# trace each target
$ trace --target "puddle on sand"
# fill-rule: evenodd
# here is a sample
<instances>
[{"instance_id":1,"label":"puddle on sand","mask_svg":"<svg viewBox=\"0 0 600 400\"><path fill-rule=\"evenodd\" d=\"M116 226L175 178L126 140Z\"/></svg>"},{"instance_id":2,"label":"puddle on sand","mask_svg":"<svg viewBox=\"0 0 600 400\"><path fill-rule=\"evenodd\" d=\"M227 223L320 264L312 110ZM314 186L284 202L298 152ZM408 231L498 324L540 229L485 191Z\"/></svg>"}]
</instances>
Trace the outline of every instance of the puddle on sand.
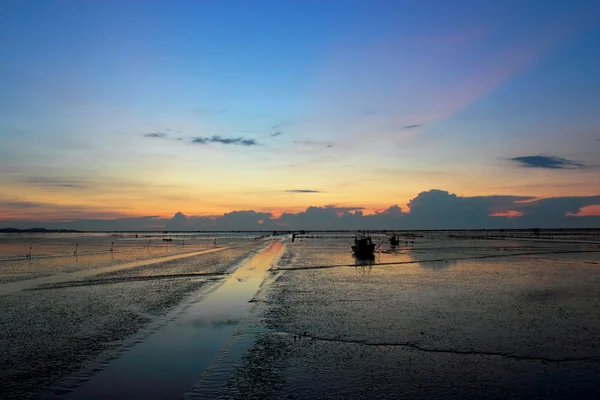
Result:
<instances>
[{"instance_id":1,"label":"puddle on sand","mask_svg":"<svg viewBox=\"0 0 600 400\"><path fill-rule=\"evenodd\" d=\"M198 302L192 305L171 323L114 361L84 384L67 395L66 399L103 399L116 398L139 399L168 399L179 398L197 382L205 369L209 366L229 339L240 321L249 309L249 302L258 290L272 264L282 253L282 242L270 242L268 247L259 253L239 269L221 286Z\"/></svg>"}]
</instances>

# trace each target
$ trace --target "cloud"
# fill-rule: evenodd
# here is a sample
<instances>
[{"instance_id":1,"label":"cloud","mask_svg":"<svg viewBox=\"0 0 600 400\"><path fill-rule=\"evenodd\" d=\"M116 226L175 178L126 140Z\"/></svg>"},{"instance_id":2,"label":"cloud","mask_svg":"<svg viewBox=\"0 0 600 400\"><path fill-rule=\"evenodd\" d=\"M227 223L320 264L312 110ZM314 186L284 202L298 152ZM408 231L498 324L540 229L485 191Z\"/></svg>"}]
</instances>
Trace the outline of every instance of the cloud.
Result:
<instances>
[{"instance_id":1,"label":"cloud","mask_svg":"<svg viewBox=\"0 0 600 400\"><path fill-rule=\"evenodd\" d=\"M341 207L335 204L330 204L332 205L325 205L325 206L321 208L337 212L335 213L346 212L353 212L359 210L363 210L365 207L358 206L354 207ZM317 209L320 207L313 207L311 208Z\"/></svg>"},{"instance_id":2,"label":"cloud","mask_svg":"<svg viewBox=\"0 0 600 400\"><path fill-rule=\"evenodd\" d=\"M413 129L418 128L422 125L418 124L414 124L410 125L406 125L405 124L404 129Z\"/></svg>"},{"instance_id":3,"label":"cloud","mask_svg":"<svg viewBox=\"0 0 600 400\"><path fill-rule=\"evenodd\" d=\"M236 145L249 146L253 146L258 144L254 139L250 139L239 137L235 138L231 138L223 137L215 135L209 138L207 137L197 137L192 139L191 143L198 144L218 143L228 145Z\"/></svg>"},{"instance_id":4,"label":"cloud","mask_svg":"<svg viewBox=\"0 0 600 400\"><path fill-rule=\"evenodd\" d=\"M147 138L158 139L166 139L170 140L179 141L183 140L183 138L179 136L172 136L172 134L177 134L181 132L179 130L167 128L164 132L152 132L142 135Z\"/></svg>"},{"instance_id":5,"label":"cloud","mask_svg":"<svg viewBox=\"0 0 600 400\"><path fill-rule=\"evenodd\" d=\"M535 200L529 196L503 196L499 195L468 197L464 197L438 189L433 189L428 191L422 192L408 202L410 210L404 222L408 229L474 229L487 227L492 228L497 226L499 220L493 218L490 214L514 210L519 202Z\"/></svg>"},{"instance_id":6,"label":"cloud","mask_svg":"<svg viewBox=\"0 0 600 400\"><path fill-rule=\"evenodd\" d=\"M0 209L4 208L21 209L29 209L43 207L44 203L37 202L19 201L4 200L0 200Z\"/></svg>"},{"instance_id":7,"label":"cloud","mask_svg":"<svg viewBox=\"0 0 600 400\"><path fill-rule=\"evenodd\" d=\"M182 213L181 212L177 212L171 220L167 223L166 228L169 231L182 231L186 230L188 222L188 218Z\"/></svg>"},{"instance_id":8,"label":"cloud","mask_svg":"<svg viewBox=\"0 0 600 400\"><path fill-rule=\"evenodd\" d=\"M83 181L79 180L67 180L54 178L38 177L33 178L29 178L24 182L38 186L51 187L78 188L85 188L86 186Z\"/></svg>"},{"instance_id":9,"label":"cloud","mask_svg":"<svg viewBox=\"0 0 600 400\"><path fill-rule=\"evenodd\" d=\"M272 137L276 137L282 135L282 133L280 132L276 132L270 135Z\"/></svg>"},{"instance_id":10,"label":"cloud","mask_svg":"<svg viewBox=\"0 0 600 400\"><path fill-rule=\"evenodd\" d=\"M509 158L509 160L518 163L519 166L525 168L533 168L556 169L583 169L588 167L588 165L584 163L566 159L561 157L536 155L537 156L526 156Z\"/></svg>"},{"instance_id":11,"label":"cloud","mask_svg":"<svg viewBox=\"0 0 600 400\"><path fill-rule=\"evenodd\" d=\"M380 212L376 212L377 215L398 216L401 216L402 214L402 209L398 205L394 205L385 210Z\"/></svg>"},{"instance_id":12,"label":"cloud","mask_svg":"<svg viewBox=\"0 0 600 400\"><path fill-rule=\"evenodd\" d=\"M323 207L308 207L304 212L294 213L284 213L277 219L272 218L269 222L277 229L302 229L306 230L349 229L368 229L370 224L365 219L361 211L362 207L357 207L353 208L347 207L337 207L332 205Z\"/></svg>"},{"instance_id":13,"label":"cloud","mask_svg":"<svg viewBox=\"0 0 600 400\"><path fill-rule=\"evenodd\" d=\"M523 213L523 219L531 221L536 225L542 225L562 226L565 220L565 216L578 214L583 208L595 205L600 203L600 195L598 196L568 197L560 197L540 199L532 202L528 202L517 204L514 209Z\"/></svg>"},{"instance_id":14,"label":"cloud","mask_svg":"<svg viewBox=\"0 0 600 400\"><path fill-rule=\"evenodd\" d=\"M66 229L111 231L120 230L177 230L201 231L252 230L367 230L384 229L393 230L416 229L475 229L594 228L600 227L600 215L594 215L600 202L600 196L562 197L539 199L529 196L498 195L465 197L442 190L434 189L420 193L408 203L410 210L404 210L396 205L366 216L362 207L347 207L332 205L321 207L312 206L299 213L284 213L277 217L270 213L251 210L235 211L221 215L205 216L187 216L179 212L172 218L162 218L151 216L135 218L82 206L67 206L6 199L0 199L0 227Z\"/></svg>"},{"instance_id":15,"label":"cloud","mask_svg":"<svg viewBox=\"0 0 600 400\"><path fill-rule=\"evenodd\" d=\"M333 147L333 144L329 142L322 141L304 140L297 140L299 141L295 141L292 143L307 146L313 146L315 147L319 146L323 146L329 148Z\"/></svg>"},{"instance_id":16,"label":"cloud","mask_svg":"<svg viewBox=\"0 0 600 400\"><path fill-rule=\"evenodd\" d=\"M14 226L29 228L47 226L53 228L52 224L67 220L77 222L77 228L73 227L68 229L85 229L94 230L95 226L86 222L91 218L105 219L114 218L118 220L127 219L125 214L115 211L108 211L84 205L67 205L44 202L30 201L25 201L17 199L4 199L0 198L0 226L13 225L14 221L21 223ZM74 226L71 222L68 226Z\"/></svg>"},{"instance_id":17,"label":"cloud","mask_svg":"<svg viewBox=\"0 0 600 400\"><path fill-rule=\"evenodd\" d=\"M404 225L409 229L469 229L492 228L589 228L598 226L600 222L600 216L589 216L584 220L579 220L572 215L577 214L582 208L600 203L600 196L562 197L539 199L528 196L506 196L500 195L469 197L463 197L440 190L431 190L420 194L409 202L410 213L406 214ZM493 215L503 214L504 216Z\"/></svg>"},{"instance_id":18,"label":"cloud","mask_svg":"<svg viewBox=\"0 0 600 400\"><path fill-rule=\"evenodd\" d=\"M168 134L163 132L150 132L152 133L147 133L143 135L144 137L151 138L164 138L168 137Z\"/></svg>"},{"instance_id":19,"label":"cloud","mask_svg":"<svg viewBox=\"0 0 600 400\"><path fill-rule=\"evenodd\" d=\"M322 193L322 192L317 190L303 189L293 189L289 190L285 190L285 192L292 193Z\"/></svg>"},{"instance_id":20,"label":"cloud","mask_svg":"<svg viewBox=\"0 0 600 400\"><path fill-rule=\"evenodd\" d=\"M167 226L174 230L252 230L273 229L273 226L262 227L261 223L269 220L273 217L271 213L258 212L251 210L245 211L235 211L218 216L186 216L180 212L176 214Z\"/></svg>"}]
</instances>

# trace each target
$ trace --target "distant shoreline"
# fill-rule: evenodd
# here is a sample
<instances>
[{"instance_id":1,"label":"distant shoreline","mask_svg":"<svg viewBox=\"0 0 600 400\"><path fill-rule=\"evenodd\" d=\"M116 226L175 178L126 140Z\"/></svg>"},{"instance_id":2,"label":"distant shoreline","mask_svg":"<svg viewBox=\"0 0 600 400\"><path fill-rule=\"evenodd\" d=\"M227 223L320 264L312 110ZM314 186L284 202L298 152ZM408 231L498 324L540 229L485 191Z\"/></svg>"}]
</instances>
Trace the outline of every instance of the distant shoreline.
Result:
<instances>
[{"instance_id":1,"label":"distant shoreline","mask_svg":"<svg viewBox=\"0 0 600 400\"><path fill-rule=\"evenodd\" d=\"M0 233L84 233L83 231L66 229L57 229L35 228L24 229L14 228L0 228Z\"/></svg>"},{"instance_id":2,"label":"distant shoreline","mask_svg":"<svg viewBox=\"0 0 600 400\"><path fill-rule=\"evenodd\" d=\"M0 233L112 233L125 234L142 233L165 234L204 233L258 233L271 233L276 235L297 233L295 234L316 233L346 233L363 232L380 234L410 232L531 232L534 228L504 229L493 228L485 229L388 229L366 230L353 229L331 230L325 230L321 229L313 230L214 230L185 230L181 231L147 230L105 230L95 231L64 229L30 228L26 229L12 228L0 228ZM551 232L562 231L569 232L578 231L582 232L599 230L600 228L543 228L539 231L546 232L553 231Z\"/></svg>"}]
</instances>

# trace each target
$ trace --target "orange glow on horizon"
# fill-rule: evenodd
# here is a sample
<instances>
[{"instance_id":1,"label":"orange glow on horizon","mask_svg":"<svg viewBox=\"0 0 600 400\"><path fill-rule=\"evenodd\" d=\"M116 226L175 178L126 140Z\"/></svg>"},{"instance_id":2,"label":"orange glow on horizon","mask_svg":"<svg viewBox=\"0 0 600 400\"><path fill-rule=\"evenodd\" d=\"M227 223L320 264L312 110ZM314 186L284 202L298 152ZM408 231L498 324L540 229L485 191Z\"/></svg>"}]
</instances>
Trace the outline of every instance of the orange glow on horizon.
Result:
<instances>
[{"instance_id":1,"label":"orange glow on horizon","mask_svg":"<svg viewBox=\"0 0 600 400\"><path fill-rule=\"evenodd\" d=\"M505 212L497 212L490 214L490 216L497 217L506 217L510 218L519 217L525 215L522 212L514 210L509 210Z\"/></svg>"},{"instance_id":2,"label":"orange glow on horizon","mask_svg":"<svg viewBox=\"0 0 600 400\"><path fill-rule=\"evenodd\" d=\"M576 213L569 213L566 215L571 216L579 217L582 216L600 216L600 204L598 205L592 205L583 207Z\"/></svg>"}]
</instances>

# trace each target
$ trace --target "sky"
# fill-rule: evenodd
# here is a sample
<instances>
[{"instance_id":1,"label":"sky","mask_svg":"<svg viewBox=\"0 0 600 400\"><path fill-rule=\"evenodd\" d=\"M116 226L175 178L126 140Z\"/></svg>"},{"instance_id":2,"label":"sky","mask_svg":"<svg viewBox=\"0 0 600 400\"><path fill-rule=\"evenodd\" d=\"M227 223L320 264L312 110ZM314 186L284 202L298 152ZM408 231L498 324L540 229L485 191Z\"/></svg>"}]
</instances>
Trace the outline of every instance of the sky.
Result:
<instances>
[{"instance_id":1,"label":"sky","mask_svg":"<svg viewBox=\"0 0 600 400\"><path fill-rule=\"evenodd\" d=\"M512 0L274 1L112 1L6 0L0 6L0 227L61 226L83 229L160 228L179 212L186 217L185 228L236 227L374 227L467 227L524 226L551 221L557 227L600 227L600 128L600 4L597 0L557 1Z\"/></svg>"}]
</instances>

